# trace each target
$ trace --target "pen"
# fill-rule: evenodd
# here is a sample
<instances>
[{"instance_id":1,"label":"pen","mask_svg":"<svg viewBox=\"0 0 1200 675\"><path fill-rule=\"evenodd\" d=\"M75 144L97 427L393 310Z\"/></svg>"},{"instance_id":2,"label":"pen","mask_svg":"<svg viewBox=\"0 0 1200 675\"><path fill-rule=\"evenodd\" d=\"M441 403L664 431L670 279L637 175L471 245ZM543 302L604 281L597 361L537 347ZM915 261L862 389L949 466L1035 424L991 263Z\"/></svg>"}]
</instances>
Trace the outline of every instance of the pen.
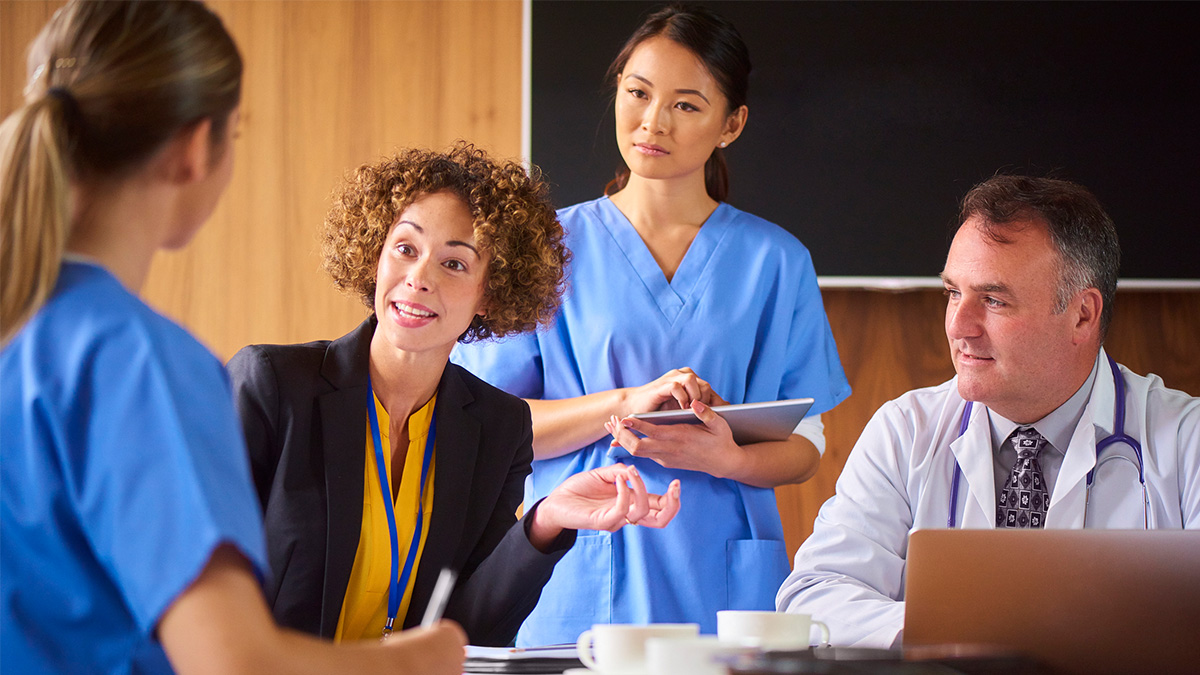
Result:
<instances>
[{"instance_id":1,"label":"pen","mask_svg":"<svg viewBox=\"0 0 1200 675\"><path fill-rule=\"evenodd\" d=\"M421 627L430 627L442 618L444 612L455 583L457 575L455 571L447 567L442 569L433 589L429 603L421 623Z\"/></svg>"}]
</instances>

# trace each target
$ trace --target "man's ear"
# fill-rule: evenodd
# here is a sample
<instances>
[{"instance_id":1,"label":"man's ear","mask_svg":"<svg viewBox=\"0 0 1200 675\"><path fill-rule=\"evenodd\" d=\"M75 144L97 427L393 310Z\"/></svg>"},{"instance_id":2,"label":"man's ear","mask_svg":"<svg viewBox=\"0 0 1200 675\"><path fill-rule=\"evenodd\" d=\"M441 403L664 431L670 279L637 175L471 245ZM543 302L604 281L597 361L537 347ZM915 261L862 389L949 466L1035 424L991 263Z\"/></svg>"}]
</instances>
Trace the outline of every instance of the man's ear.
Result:
<instances>
[{"instance_id":1,"label":"man's ear","mask_svg":"<svg viewBox=\"0 0 1200 675\"><path fill-rule=\"evenodd\" d=\"M211 169L214 149L212 142L212 119L205 118L180 130L168 144L161 157L163 175L172 182L180 184L190 183L205 178Z\"/></svg>"},{"instance_id":2,"label":"man's ear","mask_svg":"<svg viewBox=\"0 0 1200 675\"><path fill-rule=\"evenodd\" d=\"M1101 324L1101 318L1103 307L1103 299L1099 290L1091 287L1079 292L1074 299L1073 304L1076 314L1076 321L1074 329L1074 344L1082 344L1092 339L1100 340Z\"/></svg>"}]
</instances>

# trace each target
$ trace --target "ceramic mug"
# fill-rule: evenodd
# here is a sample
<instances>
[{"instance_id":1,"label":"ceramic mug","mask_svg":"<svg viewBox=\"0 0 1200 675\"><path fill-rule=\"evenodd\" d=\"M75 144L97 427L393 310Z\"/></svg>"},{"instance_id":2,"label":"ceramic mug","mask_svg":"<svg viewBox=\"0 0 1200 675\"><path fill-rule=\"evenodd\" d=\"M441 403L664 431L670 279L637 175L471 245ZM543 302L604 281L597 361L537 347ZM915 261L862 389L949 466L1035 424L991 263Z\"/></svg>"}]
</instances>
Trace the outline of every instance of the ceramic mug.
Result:
<instances>
[{"instance_id":1,"label":"ceramic mug","mask_svg":"<svg viewBox=\"0 0 1200 675\"><path fill-rule=\"evenodd\" d=\"M820 630L822 638L820 645L829 645L830 636L826 623L813 620L810 615L769 611L724 610L717 613L719 639L727 643L773 650L802 650L810 647L810 627L815 626Z\"/></svg>"},{"instance_id":2,"label":"ceramic mug","mask_svg":"<svg viewBox=\"0 0 1200 675\"><path fill-rule=\"evenodd\" d=\"M597 624L580 635L577 644L578 657L588 669L610 675L643 675L647 670L646 651L646 640L653 638L693 638L699 635L699 624L664 624L639 625L623 624Z\"/></svg>"}]
</instances>

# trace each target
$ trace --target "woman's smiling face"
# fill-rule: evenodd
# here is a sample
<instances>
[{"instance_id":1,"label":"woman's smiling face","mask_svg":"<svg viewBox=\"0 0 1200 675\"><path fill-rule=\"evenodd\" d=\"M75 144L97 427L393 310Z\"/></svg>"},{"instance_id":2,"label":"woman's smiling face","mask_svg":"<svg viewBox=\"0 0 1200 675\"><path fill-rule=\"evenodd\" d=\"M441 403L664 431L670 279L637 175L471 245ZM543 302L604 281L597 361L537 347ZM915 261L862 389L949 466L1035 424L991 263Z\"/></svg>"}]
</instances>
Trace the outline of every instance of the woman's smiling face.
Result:
<instances>
[{"instance_id":1,"label":"woman's smiling face","mask_svg":"<svg viewBox=\"0 0 1200 675\"><path fill-rule=\"evenodd\" d=\"M482 315L488 259L475 243L473 217L464 202L452 192L441 191L419 197L401 213L388 235L381 253L376 272L375 310L381 329L388 344L400 350L414 352L434 350L449 352L476 315Z\"/></svg>"}]
</instances>

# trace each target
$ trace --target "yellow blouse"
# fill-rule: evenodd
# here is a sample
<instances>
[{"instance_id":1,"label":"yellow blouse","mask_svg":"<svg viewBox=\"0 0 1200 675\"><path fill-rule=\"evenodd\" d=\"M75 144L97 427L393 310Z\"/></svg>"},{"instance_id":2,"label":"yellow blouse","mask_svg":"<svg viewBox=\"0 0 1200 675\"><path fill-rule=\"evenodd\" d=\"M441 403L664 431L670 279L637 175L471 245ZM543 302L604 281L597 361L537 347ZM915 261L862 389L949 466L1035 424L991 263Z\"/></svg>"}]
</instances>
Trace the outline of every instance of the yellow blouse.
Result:
<instances>
[{"instance_id":1,"label":"yellow blouse","mask_svg":"<svg viewBox=\"0 0 1200 675\"><path fill-rule=\"evenodd\" d=\"M363 497L363 514L359 541L335 636L335 642L380 638L387 617L391 560L390 540L386 509L389 503L384 497L379 483L373 437L368 419ZM398 571L402 573L416 524L420 477L430 423L437 395L408 418L409 445L400 486L393 506L399 546ZM403 591L394 629L399 632L408 609L427 534L433 502L434 462L431 458L425 489L423 507L424 516L417 554L407 586ZM391 471L391 445L389 439L389 416L376 396L375 402L389 486L393 485Z\"/></svg>"}]
</instances>

